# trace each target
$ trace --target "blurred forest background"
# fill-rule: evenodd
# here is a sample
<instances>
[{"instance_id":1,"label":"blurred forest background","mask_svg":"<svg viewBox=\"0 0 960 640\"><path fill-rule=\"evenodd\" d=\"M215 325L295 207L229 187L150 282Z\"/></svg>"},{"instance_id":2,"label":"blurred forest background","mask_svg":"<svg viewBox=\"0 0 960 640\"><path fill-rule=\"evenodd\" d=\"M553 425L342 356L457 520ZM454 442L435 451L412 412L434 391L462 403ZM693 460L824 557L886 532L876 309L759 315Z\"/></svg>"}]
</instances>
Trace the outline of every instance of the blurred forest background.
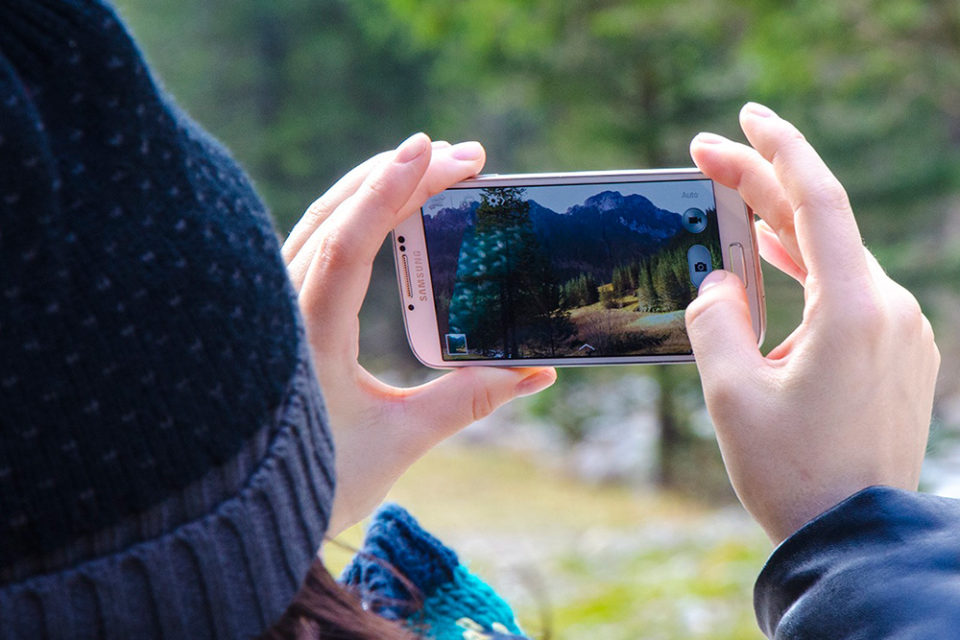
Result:
<instances>
[{"instance_id":1,"label":"blurred forest background","mask_svg":"<svg viewBox=\"0 0 960 640\"><path fill-rule=\"evenodd\" d=\"M811 0L785 3L771 0L580 0L115 0L165 86L194 117L226 143L252 176L274 213L280 233L288 231L308 203L354 165L419 130L453 141L476 138L486 144L490 172L689 166L688 141L703 129L742 139L735 116L745 100L762 101L799 125L849 190L864 239L893 277L914 291L935 327L943 359L925 487L960 495L960 5L954 0ZM724 477L694 367L566 369L551 391L507 408L424 460L399 483L395 495L449 540L516 603L522 619L532 633L564 638L758 638L750 609L750 588L769 546L736 505ZM430 375L412 358L405 344L391 259L382 251L362 316L362 360L371 370L396 382L417 382ZM768 349L788 335L800 318L802 290L767 268Z\"/></svg>"}]
</instances>

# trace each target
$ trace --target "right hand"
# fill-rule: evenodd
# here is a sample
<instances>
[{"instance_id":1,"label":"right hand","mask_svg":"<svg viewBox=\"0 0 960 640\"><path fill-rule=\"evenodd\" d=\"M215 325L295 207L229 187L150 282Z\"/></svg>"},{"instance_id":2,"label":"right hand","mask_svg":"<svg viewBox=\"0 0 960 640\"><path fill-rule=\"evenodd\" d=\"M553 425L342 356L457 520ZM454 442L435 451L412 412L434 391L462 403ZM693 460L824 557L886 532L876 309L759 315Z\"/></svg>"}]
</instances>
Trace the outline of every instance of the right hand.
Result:
<instances>
[{"instance_id":1,"label":"right hand","mask_svg":"<svg viewBox=\"0 0 960 640\"><path fill-rule=\"evenodd\" d=\"M864 246L845 191L798 129L763 106L748 103L740 113L741 125L752 147L710 134L700 134L691 143L691 156L702 171L717 182L736 189L763 221L756 223L761 254L769 262L797 279L804 286L805 306L800 326L765 357L758 350L743 285L736 276L718 270L702 283L699 296L688 308L685 319L726 467L741 502L777 544L808 521L861 489L877 484L916 490L928 436L934 389L940 359L931 327L912 294L887 276Z\"/></svg>"}]
</instances>

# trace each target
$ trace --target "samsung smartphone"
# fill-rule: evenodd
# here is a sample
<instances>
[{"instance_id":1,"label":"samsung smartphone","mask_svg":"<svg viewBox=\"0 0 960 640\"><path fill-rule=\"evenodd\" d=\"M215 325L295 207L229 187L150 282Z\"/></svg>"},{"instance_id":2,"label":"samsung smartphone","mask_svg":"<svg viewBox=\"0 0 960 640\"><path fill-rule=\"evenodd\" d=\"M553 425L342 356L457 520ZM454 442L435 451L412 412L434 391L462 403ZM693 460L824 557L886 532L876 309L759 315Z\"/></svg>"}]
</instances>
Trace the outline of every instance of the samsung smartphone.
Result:
<instances>
[{"instance_id":1,"label":"samsung smartphone","mask_svg":"<svg viewBox=\"0 0 960 640\"><path fill-rule=\"evenodd\" d=\"M411 216L394 230L393 243L407 336L414 354L427 366L441 368L475 365L519 366L689 362L694 360L684 324L684 312L704 278L713 270L722 267L737 274L746 285L754 331L760 344L765 329L764 296L751 213L735 191L712 182L696 169L481 176L461 183L427 200L419 215Z\"/></svg>"}]
</instances>

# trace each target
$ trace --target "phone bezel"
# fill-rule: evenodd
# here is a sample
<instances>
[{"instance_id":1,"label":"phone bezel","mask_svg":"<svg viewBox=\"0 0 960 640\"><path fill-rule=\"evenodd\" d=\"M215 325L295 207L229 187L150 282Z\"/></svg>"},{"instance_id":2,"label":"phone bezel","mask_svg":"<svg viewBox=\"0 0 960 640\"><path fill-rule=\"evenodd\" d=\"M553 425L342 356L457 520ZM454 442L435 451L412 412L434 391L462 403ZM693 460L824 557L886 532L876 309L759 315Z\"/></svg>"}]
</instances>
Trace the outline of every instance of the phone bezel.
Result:
<instances>
[{"instance_id":1,"label":"phone bezel","mask_svg":"<svg viewBox=\"0 0 960 640\"><path fill-rule=\"evenodd\" d=\"M428 367L445 369L466 366L590 366L620 364L688 363L694 361L693 354L671 355L613 356L574 358L549 358L506 360L444 360L437 320L421 208L397 226L393 233L392 244L406 333L411 349L419 361ZM714 192L724 264L722 268L733 271L745 281L753 327L760 346L766 327L763 284L752 213L736 191L714 182ZM510 186L540 186L562 184L601 184L609 182L638 182L703 180L708 178L697 169L656 169L498 175L494 174L482 175L456 184L450 189L459 189ZM743 246L744 266L734 265L730 252L734 243ZM410 278L408 287L406 276L408 272Z\"/></svg>"}]
</instances>

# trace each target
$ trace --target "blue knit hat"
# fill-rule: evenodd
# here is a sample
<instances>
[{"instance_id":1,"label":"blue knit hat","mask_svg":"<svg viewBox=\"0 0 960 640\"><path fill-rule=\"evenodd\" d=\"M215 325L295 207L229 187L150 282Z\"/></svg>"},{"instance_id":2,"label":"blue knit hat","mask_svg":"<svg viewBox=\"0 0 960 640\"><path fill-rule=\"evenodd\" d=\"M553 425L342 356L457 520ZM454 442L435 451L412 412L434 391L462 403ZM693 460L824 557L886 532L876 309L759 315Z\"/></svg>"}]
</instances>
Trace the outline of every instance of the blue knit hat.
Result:
<instances>
[{"instance_id":1,"label":"blue knit hat","mask_svg":"<svg viewBox=\"0 0 960 640\"><path fill-rule=\"evenodd\" d=\"M98 0L3 0L0 4L0 638L77 637L83 629L98 637L240 638L260 632L284 610L308 568L326 528L333 491L332 445L295 300L268 215L244 174L223 149L186 118L156 86L133 43L110 8Z\"/></svg>"}]
</instances>

